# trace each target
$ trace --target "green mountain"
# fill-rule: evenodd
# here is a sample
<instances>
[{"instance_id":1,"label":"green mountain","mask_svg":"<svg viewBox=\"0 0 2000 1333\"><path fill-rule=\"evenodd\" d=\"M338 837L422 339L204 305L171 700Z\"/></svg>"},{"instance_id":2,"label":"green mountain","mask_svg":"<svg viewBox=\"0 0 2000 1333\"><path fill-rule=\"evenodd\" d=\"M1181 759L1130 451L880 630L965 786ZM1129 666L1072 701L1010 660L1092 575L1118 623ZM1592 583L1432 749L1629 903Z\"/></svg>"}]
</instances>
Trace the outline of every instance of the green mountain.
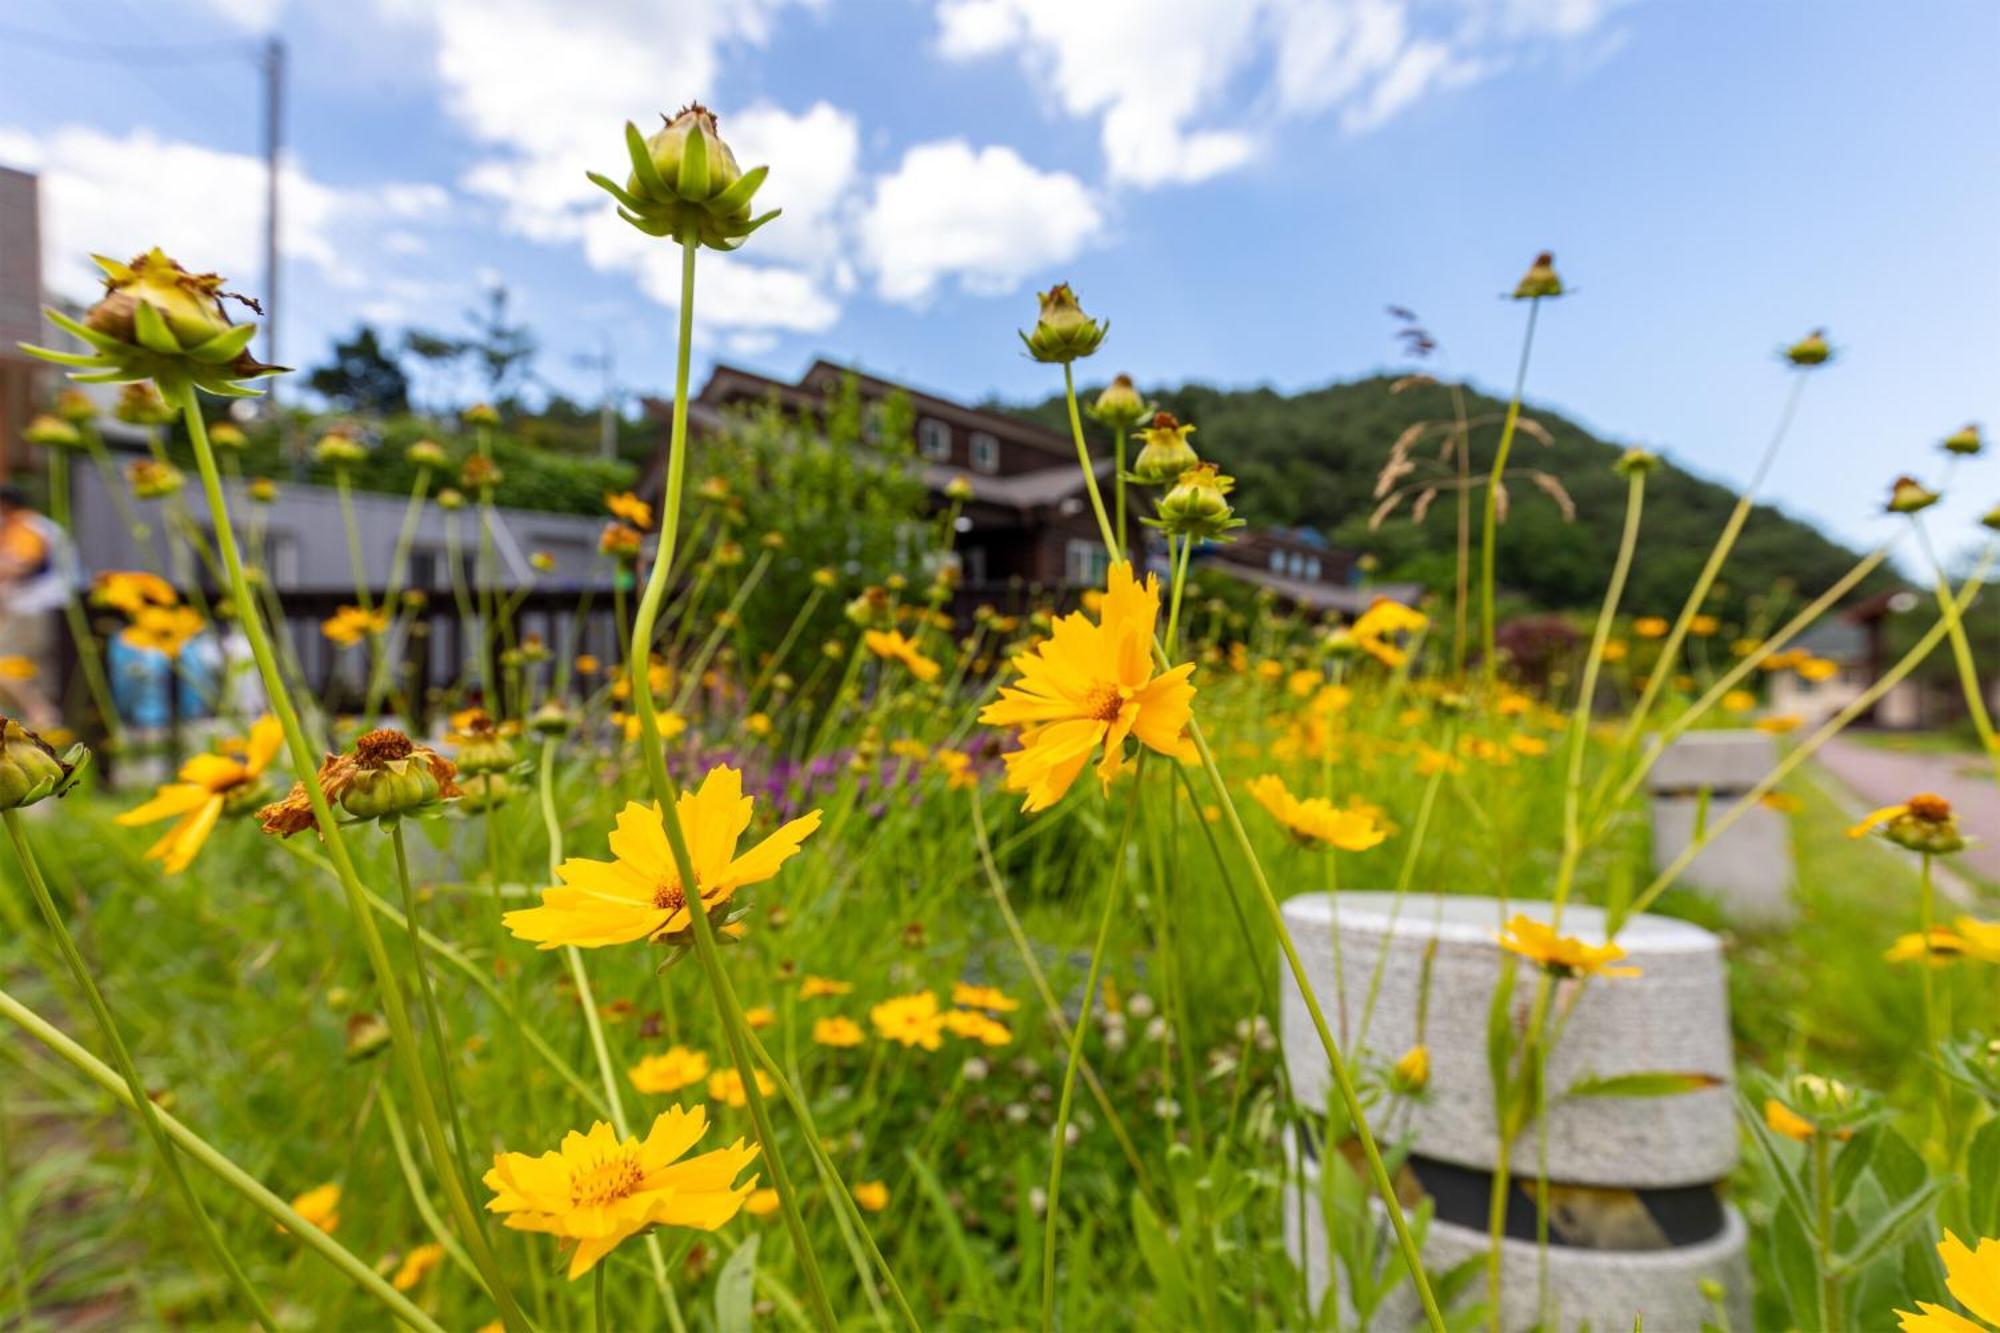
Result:
<instances>
[{"instance_id":1,"label":"green mountain","mask_svg":"<svg viewBox=\"0 0 2000 1333\"><path fill-rule=\"evenodd\" d=\"M1147 390L1151 400L1197 427L1194 446L1237 479L1237 512L1250 523L1318 528L1337 546L1377 555L1382 578L1417 580L1441 592L1451 588L1456 550L1456 492L1446 486L1433 497L1421 522L1411 520L1426 481L1457 482L1457 465L1437 462L1450 431L1430 430L1406 450L1415 469L1399 479L1406 496L1378 526L1371 527L1377 480L1401 437L1424 422L1449 427L1454 418L1452 385L1424 381L1394 392L1395 379L1378 377L1287 395L1267 388L1223 389L1197 384ZM1626 482L1612 468L1622 451L1555 413L1531 407L1510 457L1509 512L1499 542L1498 581L1514 604L1546 609L1595 608L1602 595L1624 517ZM1736 501L1735 492L1666 463L1648 480L1642 529L1624 608L1633 615L1677 612ZM1860 557L1809 524L1759 504L1741 535L1713 609L1729 615L1788 578L1800 595L1812 596L1838 580ZM1497 445L1505 404L1463 387L1472 474L1483 479ZM1019 411L1059 430L1068 422L1059 397ZM1891 576L1878 570L1856 596L1891 585ZM1479 499L1474 491L1472 523L1476 562ZM1555 480L1546 490L1529 469Z\"/></svg>"}]
</instances>

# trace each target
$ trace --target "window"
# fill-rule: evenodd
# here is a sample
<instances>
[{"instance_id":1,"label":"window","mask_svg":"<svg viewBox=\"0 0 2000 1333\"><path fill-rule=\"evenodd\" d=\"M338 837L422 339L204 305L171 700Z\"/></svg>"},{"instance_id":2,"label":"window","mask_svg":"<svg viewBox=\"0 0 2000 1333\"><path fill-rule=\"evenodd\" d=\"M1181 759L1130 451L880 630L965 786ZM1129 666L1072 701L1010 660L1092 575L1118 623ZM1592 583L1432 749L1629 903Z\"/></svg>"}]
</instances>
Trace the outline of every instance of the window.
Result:
<instances>
[{"instance_id":1,"label":"window","mask_svg":"<svg viewBox=\"0 0 2000 1333\"><path fill-rule=\"evenodd\" d=\"M942 462L949 460L951 456L951 430L945 423L932 419L926 418L919 420L917 428L917 441L920 455L927 460Z\"/></svg>"},{"instance_id":2,"label":"window","mask_svg":"<svg viewBox=\"0 0 2000 1333\"><path fill-rule=\"evenodd\" d=\"M988 582L987 559L987 549L983 546L968 546L959 553L959 566L963 584L971 586L983 586Z\"/></svg>"},{"instance_id":3,"label":"window","mask_svg":"<svg viewBox=\"0 0 2000 1333\"><path fill-rule=\"evenodd\" d=\"M969 439L969 454L972 467L979 472L996 473L1000 465L1000 448L998 439L987 432L974 432Z\"/></svg>"},{"instance_id":4,"label":"window","mask_svg":"<svg viewBox=\"0 0 2000 1333\"><path fill-rule=\"evenodd\" d=\"M1321 579L1322 567L1320 559L1316 556L1307 558L1306 563L1305 576L1308 580L1316 582Z\"/></svg>"},{"instance_id":5,"label":"window","mask_svg":"<svg viewBox=\"0 0 2000 1333\"><path fill-rule=\"evenodd\" d=\"M1283 574L1285 558L1283 551L1273 549L1269 557L1269 567L1271 572L1275 574Z\"/></svg>"},{"instance_id":6,"label":"window","mask_svg":"<svg viewBox=\"0 0 2000 1333\"><path fill-rule=\"evenodd\" d=\"M1094 539L1070 538L1067 544L1065 556L1065 582L1072 586L1089 587L1101 586L1107 578L1109 563L1107 555L1101 543Z\"/></svg>"}]
</instances>

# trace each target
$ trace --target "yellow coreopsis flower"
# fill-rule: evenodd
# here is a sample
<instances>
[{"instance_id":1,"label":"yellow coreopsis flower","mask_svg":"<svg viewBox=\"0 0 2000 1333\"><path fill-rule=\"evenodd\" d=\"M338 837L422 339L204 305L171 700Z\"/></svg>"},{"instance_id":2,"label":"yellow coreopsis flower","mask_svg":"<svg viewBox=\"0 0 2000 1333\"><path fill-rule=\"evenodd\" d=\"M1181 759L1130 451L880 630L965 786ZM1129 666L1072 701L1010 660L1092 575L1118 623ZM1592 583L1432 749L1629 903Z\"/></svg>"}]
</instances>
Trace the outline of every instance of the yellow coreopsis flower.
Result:
<instances>
[{"instance_id":1,"label":"yellow coreopsis flower","mask_svg":"<svg viewBox=\"0 0 2000 1333\"><path fill-rule=\"evenodd\" d=\"M145 858L159 861L167 875L183 871L198 853L226 808L248 809L260 796L260 779L283 744L283 729L274 717L265 717L254 724L247 740L224 743L221 752L194 756L181 767L175 782L162 786L151 800L117 816L115 822L124 826L140 826L171 818L176 821L168 832L144 853Z\"/></svg>"},{"instance_id":2,"label":"yellow coreopsis flower","mask_svg":"<svg viewBox=\"0 0 2000 1333\"><path fill-rule=\"evenodd\" d=\"M856 1202L862 1208L872 1212L880 1212L887 1207L890 1199L889 1190L883 1181L870 1181L856 1184L851 1191Z\"/></svg>"},{"instance_id":3,"label":"yellow coreopsis flower","mask_svg":"<svg viewBox=\"0 0 2000 1333\"><path fill-rule=\"evenodd\" d=\"M853 991L853 984L812 974L808 974L802 980L799 991L799 999L804 1000L845 995Z\"/></svg>"},{"instance_id":4,"label":"yellow coreopsis flower","mask_svg":"<svg viewBox=\"0 0 2000 1333\"><path fill-rule=\"evenodd\" d=\"M1968 844L1959 829L1949 800L1931 793L1919 793L1904 803L1874 810L1846 831L1849 838L1861 838L1879 829L1884 838L1908 850L1933 855L1949 854L1963 849Z\"/></svg>"},{"instance_id":5,"label":"yellow coreopsis flower","mask_svg":"<svg viewBox=\"0 0 2000 1333\"><path fill-rule=\"evenodd\" d=\"M733 1108L747 1107L748 1099L745 1084L740 1071L734 1068L717 1070L708 1077L707 1086L709 1097ZM775 1090L775 1084L770 1077L761 1070L755 1070L754 1075L759 1094L769 1096Z\"/></svg>"},{"instance_id":6,"label":"yellow coreopsis flower","mask_svg":"<svg viewBox=\"0 0 2000 1333\"><path fill-rule=\"evenodd\" d=\"M948 790L965 790L978 786L978 776L972 765L971 756L965 751L941 746L931 754L932 763L945 774Z\"/></svg>"},{"instance_id":7,"label":"yellow coreopsis flower","mask_svg":"<svg viewBox=\"0 0 2000 1333\"><path fill-rule=\"evenodd\" d=\"M427 1275L441 1263L445 1256L443 1245L436 1243L426 1243L413 1247L403 1258L392 1279L392 1285L396 1291L407 1292L418 1286Z\"/></svg>"},{"instance_id":8,"label":"yellow coreopsis flower","mask_svg":"<svg viewBox=\"0 0 2000 1333\"><path fill-rule=\"evenodd\" d=\"M199 613L187 606L145 606L134 613L132 622L119 633L119 640L130 647L158 652L170 658L177 657L188 642L205 629L205 623Z\"/></svg>"},{"instance_id":9,"label":"yellow coreopsis flower","mask_svg":"<svg viewBox=\"0 0 2000 1333\"><path fill-rule=\"evenodd\" d=\"M1800 1142L1809 1141L1817 1132L1817 1127L1775 1098L1766 1098L1763 1110L1766 1127L1773 1132Z\"/></svg>"},{"instance_id":10,"label":"yellow coreopsis flower","mask_svg":"<svg viewBox=\"0 0 2000 1333\"><path fill-rule=\"evenodd\" d=\"M90 598L93 604L115 609L129 616L135 616L147 606L172 606L179 601L177 592L166 580L145 571L107 571L93 576Z\"/></svg>"},{"instance_id":11,"label":"yellow coreopsis flower","mask_svg":"<svg viewBox=\"0 0 2000 1333\"><path fill-rule=\"evenodd\" d=\"M1558 935L1549 925L1518 913L1507 922L1504 932L1498 938L1502 948L1533 962L1552 975L1559 977L1600 976L1609 978L1638 976L1639 968L1611 966L1626 956L1626 950L1614 943L1590 945L1575 937Z\"/></svg>"},{"instance_id":12,"label":"yellow coreopsis flower","mask_svg":"<svg viewBox=\"0 0 2000 1333\"><path fill-rule=\"evenodd\" d=\"M610 1125L597 1121L587 1133L569 1132L558 1150L537 1155L498 1153L483 1182L495 1192L487 1210L504 1215L507 1228L555 1235L570 1249L569 1278L581 1277L621 1242L654 1226L675 1226L712 1232L734 1218L755 1186L755 1176L739 1186L735 1177L755 1158L758 1149L739 1140L730 1146L681 1160L707 1130L706 1108L674 1107L657 1117L646 1137L620 1141Z\"/></svg>"},{"instance_id":13,"label":"yellow coreopsis flower","mask_svg":"<svg viewBox=\"0 0 2000 1333\"><path fill-rule=\"evenodd\" d=\"M1300 799L1291 794L1280 777L1267 773L1247 783L1247 789L1256 801L1303 844L1354 852L1367 850L1383 842L1388 835L1376 812L1362 807L1343 808L1322 797Z\"/></svg>"},{"instance_id":14,"label":"yellow coreopsis flower","mask_svg":"<svg viewBox=\"0 0 2000 1333\"><path fill-rule=\"evenodd\" d=\"M614 493L606 492L604 502L609 513L634 529L643 531L651 528L653 520L652 506L630 491Z\"/></svg>"},{"instance_id":15,"label":"yellow coreopsis flower","mask_svg":"<svg viewBox=\"0 0 2000 1333\"><path fill-rule=\"evenodd\" d=\"M1664 637L1670 627L1667 619L1657 616L1642 616L1632 622L1633 633L1643 639L1656 639Z\"/></svg>"},{"instance_id":16,"label":"yellow coreopsis flower","mask_svg":"<svg viewBox=\"0 0 2000 1333\"><path fill-rule=\"evenodd\" d=\"M1422 631L1428 625L1428 618L1423 613L1388 598L1378 598L1350 627L1352 642L1391 669L1402 667L1408 660L1407 651L1396 642L1394 636Z\"/></svg>"},{"instance_id":17,"label":"yellow coreopsis flower","mask_svg":"<svg viewBox=\"0 0 2000 1333\"><path fill-rule=\"evenodd\" d=\"M753 1190L746 1200L744 1206L744 1211L754 1217L766 1217L777 1212L781 1204L780 1196L775 1188L764 1187Z\"/></svg>"},{"instance_id":18,"label":"yellow coreopsis flower","mask_svg":"<svg viewBox=\"0 0 2000 1333\"><path fill-rule=\"evenodd\" d=\"M710 1061L706 1053L681 1045L674 1045L663 1054L645 1056L634 1066L628 1069L628 1077L636 1090L649 1094L670 1094L700 1082L710 1074Z\"/></svg>"},{"instance_id":19,"label":"yellow coreopsis flower","mask_svg":"<svg viewBox=\"0 0 2000 1333\"><path fill-rule=\"evenodd\" d=\"M1408 1096L1420 1093L1429 1085L1431 1062L1428 1046L1420 1043L1412 1047L1396 1060L1390 1071L1391 1086L1398 1092Z\"/></svg>"},{"instance_id":20,"label":"yellow coreopsis flower","mask_svg":"<svg viewBox=\"0 0 2000 1333\"><path fill-rule=\"evenodd\" d=\"M859 1024L846 1017L837 1016L815 1020L811 1030L811 1040L817 1044L837 1048L855 1047L861 1044L865 1035Z\"/></svg>"},{"instance_id":21,"label":"yellow coreopsis flower","mask_svg":"<svg viewBox=\"0 0 2000 1333\"><path fill-rule=\"evenodd\" d=\"M571 858L556 869L562 885L543 889L541 906L505 913L503 921L515 936L551 949L566 944L587 947L667 938L689 927L688 897L666 837L663 813L658 806L627 803L609 840L613 862ZM738 889L771 878L820 824L819 810L789 822L740 857L735 849L753 814L753 799L743 795L740 771L721 765L709 772L698 791L682 793L676 807L693 865L700 903L710 912L728 902Z\"/></svg>"},{"instance_id":22,"label":"yellow coreopsis flower","mask_svg":"<svg viewBox=\"0 0 2000 1333\"><path fill-rule=\"evenodd\" d=\"M1933 968L1943 968L1966 956L1970 949L1966 938L1951 928L1939 926L1924 932L1912 932L1899 936L1883 956L1885 960L1894 963L1920 961Z\"/></svg>"},{"instance_id":23,"label":"yellow coreopsis flower","mask_svg":"<svg viewBox=\"0 0 2000 1333\"><path fill-rule=\"evenodd\" d=\"M354 646L370 636L384 633L388 627L387 611L380 609L370 610L355 606L340 606L334 614L321 623L322 634L330 641L344 647Z\"/></svg>"},{"instance_id":24,"label":"yellow coreopsis flower","mask_svg":"<svg viewBox=\"0 0 2000 1333\"><path fill-rule=\"evenodd\" d=\"M655 725L662 742L669 741L677 737L687 730L688 723L682 715L669 708L655 711ZM618 718L627 743L637 742L643 734L643 722L638 714L619 714Z\"/></svg>"},{"instance_id":25,"label":"yellow coreopsis flower","mask_svg":"<svg viewBox=\"0 0 2000 1333\"><path fill-rule=\"evenodd\" d=\"M1773 735L1784 735L1798 729L1804 720L1796 714L1775 714L1760 718L1753 724L1756 730Z\"/></svg>"},{"instance_id":26,"label":"yellow coreopsis flower","mask_svg":"<svg viewBox=\"0 0 2000 1333\"><path fill-rule=\"evenodd\" d=\"M1012 1043L1013 1032L1004 1024L982 1012L966 1009L954 1009L941 1015L939 1021L944 1030L963 1039L977 1041L988 1046L1002 1046Z\"/></svg>"},{"instance_id":27,"label":"yellow coreopsis flower","mask_svg":"<svg viewBox=\"0 0 2000 1333\"><path fill-rule=\"evenodd\" d=\"M1127 562L1111 567L1099 621L1077 611L1054 621L1050 636L1012 661L1021 678L980 713L981 722L1018 729L1021 748L1005 755L1008 789L1026 793L1025 811L1036 812L1058 802L1101 744L1098 775L1107 790L1118 769L1128 737L1164 755L1181 755L1195 688L1188 681L1194 665L1185 664L1156 675L1152 653L1160 596L1158 578L1149 575L1141 585Z\"/></svg>"},{"instance_id":28,"label":"yellow coreopsis flower","mask_svg":"<svg viewBox=\"0 0 2000 1333\"><path fill-rule=\"evenodd\" d=\"M1946 1270L1948 1291L1980 1324L1930 1302L1919 1302L1918 1314L1897 1310L1901 1333L1985 1333L1986 1328L2000 1329L2000 1240L1989 1238L1979 1240L1976 1249L1969 1247L1948 1229L1937 1249Z\"/></svg>"},{"instance_id":29,"label":"yellow coreopsis flower","mask_svg":"<svg viewBox=\"0 0 2000 1333\"><path fill-rule=\"evenodd\" d=\"M934 1051L941 1047L943 1026L936 995L929 990L894 998L872 1006L870 1010L871 1023L882 1036L905 1046Z\"/></svg>"},{"instance_id":30,"label":"yellow coreopsis flower","mask_svg":"<svg viewBox=\"0 0 2000 1333\"><path fill-rule=\"evenodd\" d=\"M291 1200L291 1207L304 1221L328 1234L332 1233L337 1229L340 1219L339 1209L342 1196L341 1186L336 1183L326 1183L300 1194Z\"/></svg>"},{"instance_id":31,"label":"yellow coreopsis flower","mask_svg":"<svg viewBox=\"0 0 2000 1333\"><path fill-rule=\"evenodd\" d=\"M868 630L863 636L865 646L878 658L901 662L919 681L930 682L940 674L941 666L937 661L920 652L915 640L906 637L898 630Z\"/></svg>"},{"instance_id":32,"label":"yellow coreopsis flower","mask_svg":"<svg viewBox=\"0 0 2000 1333\"><path fill-rule=\"evenodd\" d=\"M39 669L34 661L28 658L14 655L0 656L0 680L26 681L34 679L39 673Z\"/></svg>"},{"instance_id":33,"label":"yellow coreopsis flower","mask_svg":"<svg viewBox=\"0 0 2000 1333\"><path fill-rule=\"evenodd\" d=\"M954 984L951 999L954 1005L962 1008L987 1010L994 1012L1011 1012L1019 1009L1019 1003L995 987L958 982Z\"/></svg>"},{"instance_id":34,"label":"yellow coreopsis flower","mask_svg":"<svg viewBox=\"0 0 2000 1333\"><path fill-rule=\"evenodd\" d=\"M1972 956L1986 962L2000 963L2000 922L1985 921L1969 916L1959 916L1954 924L1955 930L1964 942L1968 953Z\"/></svg>"}]
</instances>

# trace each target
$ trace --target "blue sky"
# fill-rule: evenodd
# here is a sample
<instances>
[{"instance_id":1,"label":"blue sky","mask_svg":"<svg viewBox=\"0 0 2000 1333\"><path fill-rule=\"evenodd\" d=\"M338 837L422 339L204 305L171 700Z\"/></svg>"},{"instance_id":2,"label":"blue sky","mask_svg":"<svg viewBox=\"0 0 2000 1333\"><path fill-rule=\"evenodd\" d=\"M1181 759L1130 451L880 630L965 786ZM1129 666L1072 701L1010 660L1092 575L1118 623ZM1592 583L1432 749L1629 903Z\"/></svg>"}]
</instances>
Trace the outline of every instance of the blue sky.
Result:
<instances>
[{"instance_id":1,"label":"blue sky","mask_svg":"<svg viewBox=\"0 0 2000 1333\"><path fill-rule=\"evenodd\" d=\"M58 290L86 290L82 255L152 243L262 290L258 77L248 55L263 32L282 32L291 54L283 359L306 367L356 321L452 328L486 285L503 281L541 340L547 381L592 396L597 379L575 361L611 339L625 385L657 392L671 377L675 260L613 220L580 172L621 169L620 127L698 96L717 108L740 158L773 166L763 197L788 211L737 257L702 264L698 368L719 357L787 376L821 353L960 397L1039 397L1056 382L1017 349L1037 288L1067 278L1114 330L1092 371L1295 389L1398 365L1384 305L1412 306L1443 340L1446 370L1504 390L1517 350L1522 310L1498 299L1537 249L1551 248L1576 294L1545 312L1529 397L1725 481L1747 477L1785 390L1774 348L1823 324L1842 354L1813 384L1768 493L1855 542L1889 531L1876 511L1894 473L1939 474L1934 441L1970 419L2000 427L2000 123L1993 90L2000 8L1979 0L1801 5L1668 0L597 0L188 1L174 20L138 0L17 0L0 26L0 162L44 172L47 278ZM1948 550L1971 540L1970 520L2000 497L2000 476L1984 460L1960 471L1935 527Z\"/></svg>"}]
</instances>

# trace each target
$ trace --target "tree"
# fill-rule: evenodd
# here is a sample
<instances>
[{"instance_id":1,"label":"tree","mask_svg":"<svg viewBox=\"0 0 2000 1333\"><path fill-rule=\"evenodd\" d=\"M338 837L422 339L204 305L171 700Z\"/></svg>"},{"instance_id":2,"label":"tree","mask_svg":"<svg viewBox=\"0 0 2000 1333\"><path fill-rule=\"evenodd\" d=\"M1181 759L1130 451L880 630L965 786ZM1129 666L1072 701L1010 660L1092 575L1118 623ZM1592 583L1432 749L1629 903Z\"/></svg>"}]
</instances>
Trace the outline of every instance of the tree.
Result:
<instances>
[{"instance_id":1,"label":"tree","mask_svg":"<svg viewBox=\"0 0 2000 1333\"><path fill-rule=\"evenodd\" d=\"M408 412L410 381L396 358L386 352L373 326L363 324L347 340L335 343L331 362L311 371L307 385L339 410L382 416Z\"/></svg>"}]
</instances>

